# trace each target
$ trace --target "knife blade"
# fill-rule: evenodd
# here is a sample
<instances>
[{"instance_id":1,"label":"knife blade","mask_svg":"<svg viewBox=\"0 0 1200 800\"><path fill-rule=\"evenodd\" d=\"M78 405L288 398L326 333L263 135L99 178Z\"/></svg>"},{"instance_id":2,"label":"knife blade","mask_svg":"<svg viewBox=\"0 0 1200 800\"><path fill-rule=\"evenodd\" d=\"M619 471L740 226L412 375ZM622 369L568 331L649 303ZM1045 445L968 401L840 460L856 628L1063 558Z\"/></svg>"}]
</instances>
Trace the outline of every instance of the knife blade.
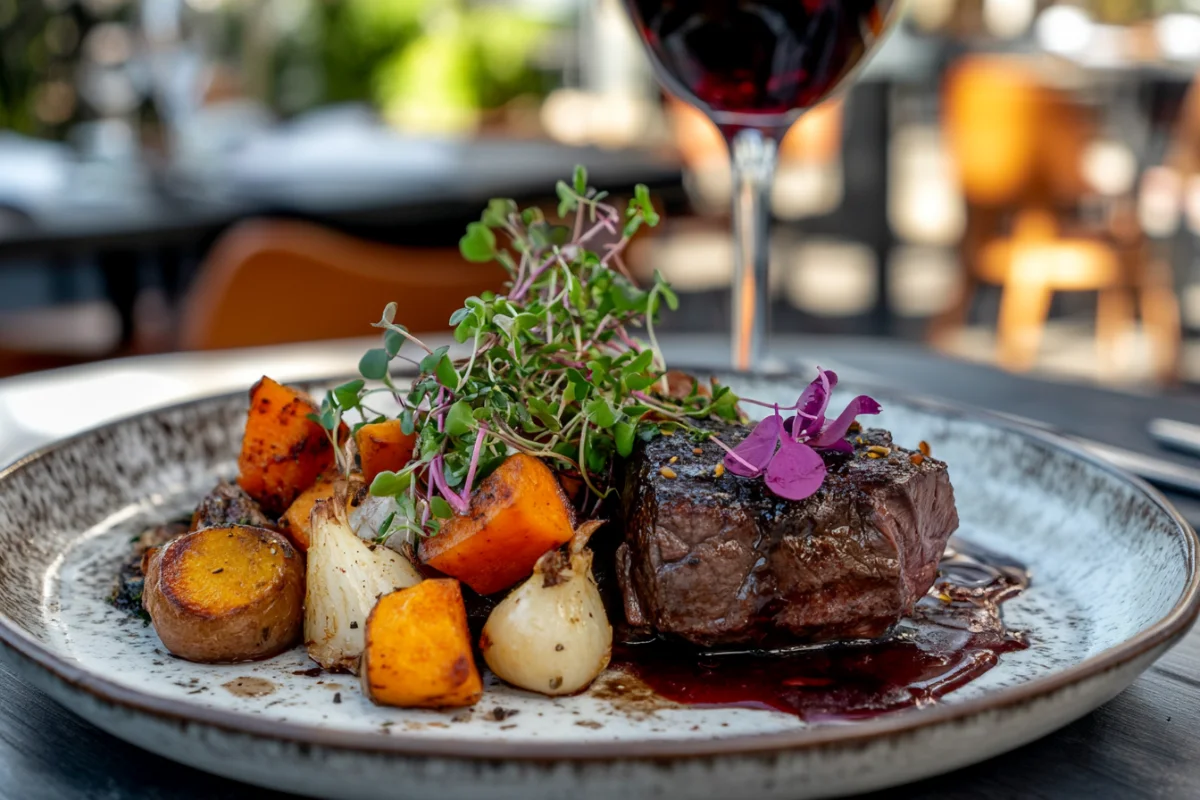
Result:
<instances>
[{"instance_id":1,"label":"knife blade","mask_svg":"<svg viewBox=\"0 0 1200 800\"><path fill-rule=\"evenodd\" d=\"M1153 439L1164 447L1193 456L1200 456L1200 426L1172 419L1157 418L1150 421L1147 427L1148 432Z\"/></svg>"},{"instance_id":2,"label":"knife blade","mask_svg":"<svg viewBox=\"0 0 1200 800\"><path fill-rule=\"evenodd\" d=\"M1200 497L1200 469L1195 469L1166 460L1123 448L1106 444L1065 432L1043 422L1018 415L1002 412L994 412L998 415L1060 436L1072 442L1086 451L1160 488Z\"/></svg>"}]
</instances>

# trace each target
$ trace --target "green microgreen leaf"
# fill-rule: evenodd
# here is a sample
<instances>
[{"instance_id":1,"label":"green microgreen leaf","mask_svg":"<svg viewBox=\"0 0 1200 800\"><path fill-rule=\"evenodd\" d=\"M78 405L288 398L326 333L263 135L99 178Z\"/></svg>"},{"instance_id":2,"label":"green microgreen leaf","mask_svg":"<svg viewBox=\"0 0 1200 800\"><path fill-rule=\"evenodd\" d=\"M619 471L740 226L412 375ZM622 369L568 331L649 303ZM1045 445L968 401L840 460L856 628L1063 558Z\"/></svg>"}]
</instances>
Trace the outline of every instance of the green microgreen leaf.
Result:
<instances>
[{"instance_id":1,"label":"green microgreen leaf","mask_svg":"<svg viewBox=\"0 0 1200 800\"><path fill-rule=\"evenodd\" d=\"M369 492L372 496L381 497L394 497L404 494L408 489L412 480L412 472L397 473L389 471L383 471L376 475L369 488Z\"/></svg>"},{"instance_id":2,"label":"green microgreen leaf","mask_svg":"<svg viewBox=\"0 0 1200 800\"><path fill-rule=\"evenodd\" d=\"M336 387L333 391L333 395L338 407L344 410L348 410L358 408L360 403L360 394L366 384L362 379L357 379Z\"/></svg>"},{"instance_id":3,"label":"green microgreen leaf","mask_svg":"<svg viewBox=\"0 0 1200 800\"><path fill-rule=\"evenodd\" d=\"M459 400L452 405L446 414L445 433L450 436L459 436L468 432L474 428L474 420L471 407L466 401Z\"/></svg>"},{"instance_id":4,"label":"green microgreen leaf","mask_svg":"<svg viewBox=\"0 0 1200 800\"><path fill-rule=\"evenodd\" d=\"M588 187L588 174L586 168L582 165L576 165L573 175L573 185L575 193L581 196L586 196Z\"/></svg>"},{"instance_id":5,"label":"green microgreen leaf","mask_svg":"<svg viewBox=\"0 0 1200 800\"><path fill-rule=\"evenodd\" d=\"M399 353L407 338L398 330L390 329L383 334L384 349L389 357L394 357Z\"/></svg>"},{"instance_id":6,"label":"green microgreen leaf","mask_svg":"<svg viewBox=\"0 0 1200 800\"><path fill-rule=\"evenodd\" d=\"M633 447L636 428L634 424L626 421L616 422L614 429L614 436L617 452L622 457L627 457L631 455Z\"/></svg>"},{"instance_id":7,"label":"green microgreen leaf","mask_svg":"<svg viewBox=\"0 0 1200 800\"><path fill-rule=\"evenodd\" d=\"M427 374L433 373L437 365L443 357L448 353L448 346L437 347L432 353L425 356L419 364L420 373Z\"/></svg>"},{"instance_id":8,"label":"green microgreen leaf","mask_svg":"<svg viewBox=\"0 0 1200 800\"><path fill-rule=\"evenodd\" d=\"M517 203L510 199L492 198L481 216L481 223L490 228L500 228L505 226L510 215L516 215L518 211Z\"/></svg>"},{"instance_id":9,"label":"green microgreen leaf","mask_svg":"<svg viewBox=\"0 0 1200 800\"><path fill-rule=\"evenodd\" d=\"M388 373L389 356L385 350L376 348L367 351L359 361L359 372L365 378L371 380L382 380Z\"/></svg>"},{"instance_id":10,"label":"green microgreen leaf","mask_svg":"<svg viewBox=\"0 0 1200 800\"><path fill-rule=\"evenodd\" d=\"M430 501L430 510L434 517L441 519L448 519L454 516L453 510L449 503L441 497L435 496Z\"/></svg>"},{"instance_id":11,"label":"green microgreen leaf","mask_svg":"<svg viewBox=\"0 0 1200 800\"><path fill-rule=\"evenodd\" d=\"M391 526L397 515L396 510L387 515L377 530L377 540L381 541L387 538L390 531Z\"/></svg>"},{"instance_id":12,"label":"green microgreen leaf","mask_svg":"<svg viewBox=\"0 0 1200 800\"><path fill-rule=\"evenodd\" d=\"M578 201L577 197L570 187L563 181L558 181L556 185L556 193L559 199L557 211L559 217L566 217L570 212L575 210L578 206Z\"/></svg>"},{"instance_id":13,"label":"green microgreen leaf","mask_svg":"<svg viewBox=\"0 0 1200 800\"><path fill-rule=\"evenodd\" d=\"M493 260L496 255L496 236L489 227L482 222L473 222L468 225L466 234L460 239L459 245L461 253L466 260L476 263L483 263Z\"/></svg>"},{"instance_id":14,"label":"green microgreen leaf","mask_svg":"<svg viewBox=\"0 0 1200 800\"><path fill-rule=\"evenodd\" d=\"M436 365L435 370L435 374L441 384L447 388L456 389L459 383L459 376L453 365L453 363L447 355L443 355Z\"/></svg>"},{"instance_id":15,"label":"green microgreen leaf","mask_svg":"<svg viewBox=\"0 0 1200 800\"><path fill-rule=\"evenodd\" d=\"M596 398L587 404L585 411L590 421L602 428L611 428L616 421L616 415L611 405L604 398Z\"/></svg>"}]
</instances>

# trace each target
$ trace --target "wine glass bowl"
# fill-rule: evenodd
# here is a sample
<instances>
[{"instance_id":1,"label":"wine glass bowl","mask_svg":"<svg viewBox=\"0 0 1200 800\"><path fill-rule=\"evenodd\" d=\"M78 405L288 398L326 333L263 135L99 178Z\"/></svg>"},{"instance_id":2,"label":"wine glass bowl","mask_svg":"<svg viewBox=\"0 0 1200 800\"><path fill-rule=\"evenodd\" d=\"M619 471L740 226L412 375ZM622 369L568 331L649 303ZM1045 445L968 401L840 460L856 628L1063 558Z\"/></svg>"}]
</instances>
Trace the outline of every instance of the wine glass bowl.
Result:
<instances>
[{"instance_id":1,"label":"wine glass bowl","mask_svg":"<svg viewBox=\"0 0 1200 800\"><path fill-rule=\"evenodd\" d=\"M736 261L733 291L733 366L744 371L759 365L764 346L768 303L767 268L769 197L778 140L804 111L814 106L842 87L884 36L896 14L896 0L624 0L662 84L670 92L703 111L718 126L729 145L734 161L734 224Z\"/></svg>"}]
</instances>

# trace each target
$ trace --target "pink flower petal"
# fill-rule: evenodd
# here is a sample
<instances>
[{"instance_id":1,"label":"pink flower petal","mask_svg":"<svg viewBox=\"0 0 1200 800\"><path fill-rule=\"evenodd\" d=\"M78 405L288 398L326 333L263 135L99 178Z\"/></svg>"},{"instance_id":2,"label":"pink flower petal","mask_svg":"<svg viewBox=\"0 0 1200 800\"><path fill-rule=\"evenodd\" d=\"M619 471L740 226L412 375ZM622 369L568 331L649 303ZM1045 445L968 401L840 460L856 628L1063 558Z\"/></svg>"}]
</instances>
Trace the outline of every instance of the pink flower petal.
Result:
<instances>
[{"instance_id":1,"label":"pink flower petal","mask_svg":"<svg viewBox=\"0 0 1200 800\"><path fill-rule=\"evenodd\" d=\"M732 453L727 453L724 460L725 468L735 474L747 477L757 477L771 461L779 441L782 428L782 421L777 412L760 422L748 436L734 448Z\"/></svg>"},{"instance_id":2,"label":"pink flower petal","mask_svg":"<svg viewBox=\"0 0 1200 800\"><path fill-rule=\"evenodd\" d=\"M865 414L878 414L881 410L880 404L871 397L863 395L851 400L841 414L820 433L809 441L811 445L817 447L833 447L835 443L844 439L850 426L857 416Z\"/></svg>"},{"instance_id":3,"label":"pink flower petal","mask_svg":"<svg viewBox=\"0 0 1200 800\"><path fill-rule=\"evenodd\" d=\"M824 449L850 454L854 454L854 446L844 439L840 439L828 446L823 448ZM813 444L809 441L810 446Z\"/></svg>"},{"instance_id":4,"label":"pink flower petal","mask_svg":"<svg viewBox=\"0 0 1200 800\"><path fill-rule=\"evenodd\" d=\"M807 445L784 438L779 451L767 466L765 481L768 487L778 496L792 500L802 500L812 495L822 486L826 473L826 467L820 455Z\"/></svg>"},{"instance_id":5,"label":"pink flower petal","mask_svg":"<svg viewBox=\"0 0 1200 800\"><path fill-rule=\"evenodd\" d=\"M797 402L797 413L801 423L800 430L797 434L810 435L815 431L819 431L824 424L824 413L828 406L833 388L837 385L838 379L835 372L818 368L818 377L807 386Z\"/></svg>"}]
</instances>

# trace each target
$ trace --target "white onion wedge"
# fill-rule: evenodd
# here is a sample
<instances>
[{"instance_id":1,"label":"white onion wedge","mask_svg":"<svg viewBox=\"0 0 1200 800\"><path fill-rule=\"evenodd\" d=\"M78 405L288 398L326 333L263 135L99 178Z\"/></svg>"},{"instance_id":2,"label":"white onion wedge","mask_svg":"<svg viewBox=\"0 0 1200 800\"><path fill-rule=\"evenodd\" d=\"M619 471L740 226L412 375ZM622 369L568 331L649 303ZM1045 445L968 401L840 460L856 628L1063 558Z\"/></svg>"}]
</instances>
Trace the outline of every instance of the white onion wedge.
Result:
<instances>
[{"instance_id":1,"label":"white onion wedge","mask_svg":"<svg viewBox=\"0 0 1200 800\"><path fill-rule=\"evenodd\" d=\"M307 557L307 579L305 605L304 636L309 656L324 668L357 673L358 661L364 647L364 634L367 617L381 595L415 585L423 579L415 566L404 556L386 547L370 544L357 536L346 519L344 502L335 499L318 502L311 515L311 537Z\"/></svg>"}]
</instances>

